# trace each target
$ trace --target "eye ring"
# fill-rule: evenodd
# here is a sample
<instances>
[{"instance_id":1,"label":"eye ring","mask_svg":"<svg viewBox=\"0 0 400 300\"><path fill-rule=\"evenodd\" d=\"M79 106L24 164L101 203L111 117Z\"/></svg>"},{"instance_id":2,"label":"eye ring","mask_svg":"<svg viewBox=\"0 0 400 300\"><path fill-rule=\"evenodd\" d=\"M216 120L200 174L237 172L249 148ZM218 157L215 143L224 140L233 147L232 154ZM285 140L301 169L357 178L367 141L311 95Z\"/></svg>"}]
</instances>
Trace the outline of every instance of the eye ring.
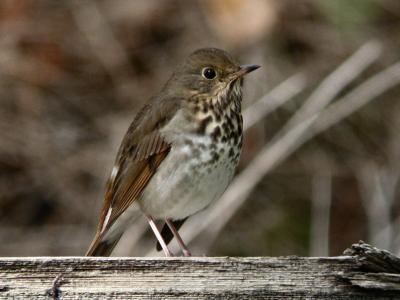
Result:
<instances>
[{"instance_id":1,"label":"eye ring","mask_svg":"<svg viewBox=\"0 0 400 300\"><path fill-rule=\"evenodd\" d=\"M205 79L210 80L215 79L217 77L217 73L214 68L210 67L206 67L202 69L202 75Z\"/></svg>"}]
</instances>

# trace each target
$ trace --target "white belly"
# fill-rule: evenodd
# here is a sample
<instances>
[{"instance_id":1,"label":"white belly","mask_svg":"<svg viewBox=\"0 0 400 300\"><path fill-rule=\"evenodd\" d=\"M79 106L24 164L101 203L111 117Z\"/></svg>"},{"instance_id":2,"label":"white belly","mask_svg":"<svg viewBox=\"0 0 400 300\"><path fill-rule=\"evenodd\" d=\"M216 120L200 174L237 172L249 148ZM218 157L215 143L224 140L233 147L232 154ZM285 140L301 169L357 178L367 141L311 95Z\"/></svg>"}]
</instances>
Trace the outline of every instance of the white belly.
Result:
<instances>
[{"instance_id":1,"label":"white belly","mask_svg":"<svg viewBox=\"0 0 400 300\"><path fill-rule=\"evenodd\" d=\"M144 212L158 219L165 218L178 219L182 219L195 213L203 209L213 201L219 198L225 190L233 176L238 159L240 153L235 152L235 156L229 155L230 141L226 143L219 142L213 150L209 150L212 141L210 137L194 135L187 138L193 143L192 147L186 144L175 146L161 164L138 200L139 204ZM193 146L196 150L192 152ZM216 159L216 154L218 154L218 159Z\"/></svg>"}]
</instances>

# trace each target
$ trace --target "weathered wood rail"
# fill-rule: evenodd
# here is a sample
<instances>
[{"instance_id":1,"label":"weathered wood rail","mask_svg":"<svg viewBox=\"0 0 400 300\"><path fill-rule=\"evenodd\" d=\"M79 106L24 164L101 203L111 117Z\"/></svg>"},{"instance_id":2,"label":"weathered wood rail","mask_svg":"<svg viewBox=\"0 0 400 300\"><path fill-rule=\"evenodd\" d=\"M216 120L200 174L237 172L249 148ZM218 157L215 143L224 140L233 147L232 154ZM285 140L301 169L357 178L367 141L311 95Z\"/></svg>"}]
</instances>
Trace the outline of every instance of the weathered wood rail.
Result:
<instances>
[{"instance_id":1,"label":"weathered wood rail","mask_svg":"<svg viewBox=\"0 0 400 300\"><path fill-rule=\"evenodd\" d=\"M400 299L400 259L386 251L380 250L359 242L346 251L345 256L321 258L281 257L263 257L241 258L224 257L162 258L97 258L75 257L46 257L0 258L0 299L177 299Z\"/></svg>"}]
</instances>

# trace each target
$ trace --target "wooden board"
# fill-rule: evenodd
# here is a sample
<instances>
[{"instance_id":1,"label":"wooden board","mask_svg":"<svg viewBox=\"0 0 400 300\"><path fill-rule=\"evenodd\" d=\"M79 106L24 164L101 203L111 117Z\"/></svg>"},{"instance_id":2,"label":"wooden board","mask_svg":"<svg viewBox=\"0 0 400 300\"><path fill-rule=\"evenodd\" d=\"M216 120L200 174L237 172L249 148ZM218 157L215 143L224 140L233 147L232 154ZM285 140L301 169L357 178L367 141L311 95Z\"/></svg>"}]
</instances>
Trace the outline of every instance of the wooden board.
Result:
<instances>
[{"instance_id":1,"label":"wooden board","mask_svg":"<svg viewBox=\"0 0 400 300\"><path fill-rule=\"evenodd\" d=\"M271 257L234 258L230 257L176 258L102 258L72 257L46 257L0 258L0 299L89 299L265 299L400 299L400 259L388 253L365 244L356 244L345 256L326 258ZM59 277L53 289L53 281L57 277Z\"/></svg>"}]
</instances>

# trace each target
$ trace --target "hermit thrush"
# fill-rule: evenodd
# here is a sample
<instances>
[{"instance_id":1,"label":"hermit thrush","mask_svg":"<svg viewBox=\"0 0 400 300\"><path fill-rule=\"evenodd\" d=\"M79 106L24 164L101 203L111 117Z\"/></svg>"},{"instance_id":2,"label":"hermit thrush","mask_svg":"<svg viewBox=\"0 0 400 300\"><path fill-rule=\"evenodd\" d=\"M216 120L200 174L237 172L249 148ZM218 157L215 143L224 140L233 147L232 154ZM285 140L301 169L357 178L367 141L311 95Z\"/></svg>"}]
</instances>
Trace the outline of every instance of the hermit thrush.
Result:
<instances>
[{"instance_id":1,"label":"hermit thrush","mask_svg":"<svg viewBox=\"0 0 400 300\"><path fill-rule=\"evenodd\" d=\"M243 75L260 67L255 65L238 66L226 51L213 48L206 48L195 51L177 68L160 93L152 98L135 117L123 139L108 183L95 237L86 255L93 256L105 256L110 254L130 222L143 213L146 217L167 257L172 255L166 245L174 235L186 256L190 254L177 231L186 218L205 208L213 201L219 198L231 181L240 156L242 145L242 123L241 108ZM160 234L153 219L163 219L167 223Z\"/></svg>"}]
</instances>

